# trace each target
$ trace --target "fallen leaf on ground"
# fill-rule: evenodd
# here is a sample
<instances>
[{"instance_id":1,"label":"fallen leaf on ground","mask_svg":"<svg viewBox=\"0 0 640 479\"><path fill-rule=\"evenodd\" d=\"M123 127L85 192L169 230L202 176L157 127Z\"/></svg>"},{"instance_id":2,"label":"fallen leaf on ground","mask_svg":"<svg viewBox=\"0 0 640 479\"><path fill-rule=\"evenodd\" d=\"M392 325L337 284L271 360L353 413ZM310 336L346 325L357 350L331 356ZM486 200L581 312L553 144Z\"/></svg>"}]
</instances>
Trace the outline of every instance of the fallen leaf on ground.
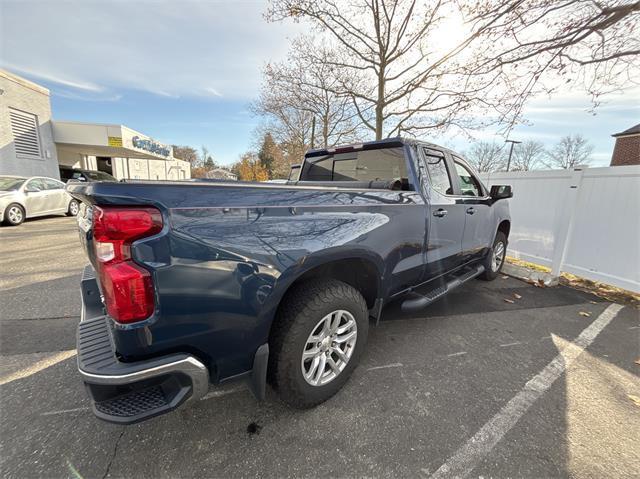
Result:
<instances>
[{"instance_id":1,"label":"fallen leaf on ground","mask_svg":"<svg viewBox=\"0 0 640 479\"><path fill-rule=\"evenodd\" d=\"M636 364L640 365L640 356L639 358L635 360L635 364Z\"/></svg>"},{"instance_id":2,"label":"fallen leaf on ground","mask_svg":"<svg viewBox=\"0 0 640 479\"><path fill-rule=\"evenodd\" d=\"M595 301L590 301L591 304L599 304Z\"/></svg>"},{"instance_id":3,"label":"fallen leaf on ground","mask_svg":"<svg viewBox=\"0 0 640 479\"><path fill-rule=\"evenodd\" d=\"M501 278L503 279L507 279L510 277L506 275L502 275Z\"/></svg>"},{"instance_id":4,"label":"fallen leaf on ground","mask_svg":"<svg viewBox=\"0 0 640 479\"><path fill-rule=\"evenodd\" d=\"M507 298L504 298L504 301L508 303L513 304L516 302L512 300Z\"/></svg>"},{"instance_id":5,"label":"fallen leaf on ground","mask_svg":"<svg viewBox=\"0 0 640 479\"><path fill-rule=\"evenodd\" d=\"M580 310L579 314L584 317L589 317L592 315L589 312L581 311Z\"/></svg>"},{"instance_id":6,"label":"fallen leaf on ground","mask_svg":"<svg viewBox=\"0 0 640 479\"><path fill-rule=\"evenodd\" d=\"M633 395L628 395L629 398L634 402L636 406L640 407L640 397Z\"/></svg>"},{"instance_id":7,"label":"fallen leaf on ground","mask_svg":"<svg viewBox=\"0 0 640 479\"><path fill-rule=\"evenodd\" d=\"M543 279L538 279L537 284L540 287L545 287L545 284Z\"/></svg>"},{"instance_id":8,"label":"fallen leaf on ground","mask_svg":"<svg viewBox=\"0 0 640 479\"><path fill-rule=\"evenodd\" d=\"M515 293L513 293L514 298L519 299L520 299L523 297L519 294Z\"/></svg>"}]
</instances>

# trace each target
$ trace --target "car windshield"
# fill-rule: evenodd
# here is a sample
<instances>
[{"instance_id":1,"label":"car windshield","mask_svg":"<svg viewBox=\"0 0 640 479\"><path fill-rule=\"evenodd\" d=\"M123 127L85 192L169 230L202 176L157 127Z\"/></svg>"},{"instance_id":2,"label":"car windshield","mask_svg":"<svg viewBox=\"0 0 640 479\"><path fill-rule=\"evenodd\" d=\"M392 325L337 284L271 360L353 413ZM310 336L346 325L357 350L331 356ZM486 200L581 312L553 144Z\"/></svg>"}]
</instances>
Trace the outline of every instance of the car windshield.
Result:
<instances>
[{"instance_id":1,"label":"car windshield","mask_svg":"<svg viewBox=\"0 0 640 479\"><path fill-rule=\"evenodd\" d=\"M84 175L93 180L98 181L114 181L117 179L111 175L110 174L99 171L83 171Z\"/></svg>"},{"instance_id":2,"label":"car windshield","mask_svg":"<svg viewBox=\"0 0 640 479\"><path fill-rule=\"evenodd\" d=\"M21 185L25 182L25 178L20 178L0 177L0 191L14 191L20 188Z\"/></svg>"}]
</instances>

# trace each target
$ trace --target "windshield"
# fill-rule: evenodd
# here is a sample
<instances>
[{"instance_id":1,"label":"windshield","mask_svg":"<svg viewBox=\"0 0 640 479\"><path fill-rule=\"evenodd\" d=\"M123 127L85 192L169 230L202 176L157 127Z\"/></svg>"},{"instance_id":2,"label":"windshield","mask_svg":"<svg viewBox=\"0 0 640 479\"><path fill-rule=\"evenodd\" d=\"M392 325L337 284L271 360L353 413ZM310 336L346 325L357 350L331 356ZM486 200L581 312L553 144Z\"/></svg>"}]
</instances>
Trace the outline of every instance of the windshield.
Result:
<instances>
[{"instance_id":1,"label":"windshield","mask_svg":"<svg viewBox=\"0 0 640 479\"><path fill-rule=\"evenodd\" d=\"M106 173L99 171L83 171L84 175L91 179L95 181L116 181L115 177L107 173Z\"/></svg>"},{"instance_id":2,"label":"windshield","mask_svg":"<svg viewBox=\"0 0 640 479\"><path fill-rule=\"evenodd\" d=\"M20 188L21 185L25 182L25 178L20 178L0 177L0 191L14 191Z\"/></svg>"}]
</instances>

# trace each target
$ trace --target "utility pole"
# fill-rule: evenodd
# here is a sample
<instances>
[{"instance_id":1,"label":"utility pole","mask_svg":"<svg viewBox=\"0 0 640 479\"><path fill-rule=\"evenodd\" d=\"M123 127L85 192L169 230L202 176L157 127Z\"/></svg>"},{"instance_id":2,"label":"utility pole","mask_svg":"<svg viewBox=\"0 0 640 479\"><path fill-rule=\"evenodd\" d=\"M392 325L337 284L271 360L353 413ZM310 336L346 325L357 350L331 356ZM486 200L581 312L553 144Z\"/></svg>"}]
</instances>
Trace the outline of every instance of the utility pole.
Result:
<instances>
[{"instance_id":1,"label":"utility pole","mask_svg":"<svg viewBox=\"0 0 640 479\"><path fill-rule=\"evenodd\" d=\"M507 143L511 143L507 166L506 171L508 172L510 169L511 160L514 147L514 144L519 144L522 142L520 141L510 140L508 139L504 141Z\"/></svg>"},{"instance_id":2,"label":"utility pole","mask_svg":"<svg viewBox=\"0 0 640 479\"><path fill-rule=\"evenodd\" d=\"M312 119L312 126L311 139L311 143L310 148L312 149L314 148L315 138L316 119L315 116Z\"/></svg>"}]
</instances>

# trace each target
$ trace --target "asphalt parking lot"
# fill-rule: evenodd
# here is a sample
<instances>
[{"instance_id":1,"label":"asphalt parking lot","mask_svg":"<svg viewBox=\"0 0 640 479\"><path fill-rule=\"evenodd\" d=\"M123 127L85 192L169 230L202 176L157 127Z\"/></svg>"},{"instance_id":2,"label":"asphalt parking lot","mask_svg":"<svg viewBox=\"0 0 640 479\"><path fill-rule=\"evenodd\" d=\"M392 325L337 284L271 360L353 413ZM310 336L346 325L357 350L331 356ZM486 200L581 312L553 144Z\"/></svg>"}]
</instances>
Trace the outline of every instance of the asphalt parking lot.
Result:
<instances>
[{"instance_id":1,"label":"asphalt parking lot","mask_svg":"<svg viewBox=\"0 0 640 479\"><path fill-rule=\"evenodd\" d=\"M402 315L395 304L386 309L380 326L371 329L367 353L344 390L331 400L311 411L288 410L269 389L266 402L258 403L241 383L216 390L193 406L128 428L100 422L92 416L75 367L75 331L79 316L79 275L84 262L73 218L55 217L28 222L17 228L0 227L0 468L3 477L318 477L322 476L417 477L638 477L640 469L640 365L640 323L637 309L616 306L588 294L564 287L537 288L513 278L502 277L491 283L474 281L417 315Z\"/></svg>"}]
</instances>

